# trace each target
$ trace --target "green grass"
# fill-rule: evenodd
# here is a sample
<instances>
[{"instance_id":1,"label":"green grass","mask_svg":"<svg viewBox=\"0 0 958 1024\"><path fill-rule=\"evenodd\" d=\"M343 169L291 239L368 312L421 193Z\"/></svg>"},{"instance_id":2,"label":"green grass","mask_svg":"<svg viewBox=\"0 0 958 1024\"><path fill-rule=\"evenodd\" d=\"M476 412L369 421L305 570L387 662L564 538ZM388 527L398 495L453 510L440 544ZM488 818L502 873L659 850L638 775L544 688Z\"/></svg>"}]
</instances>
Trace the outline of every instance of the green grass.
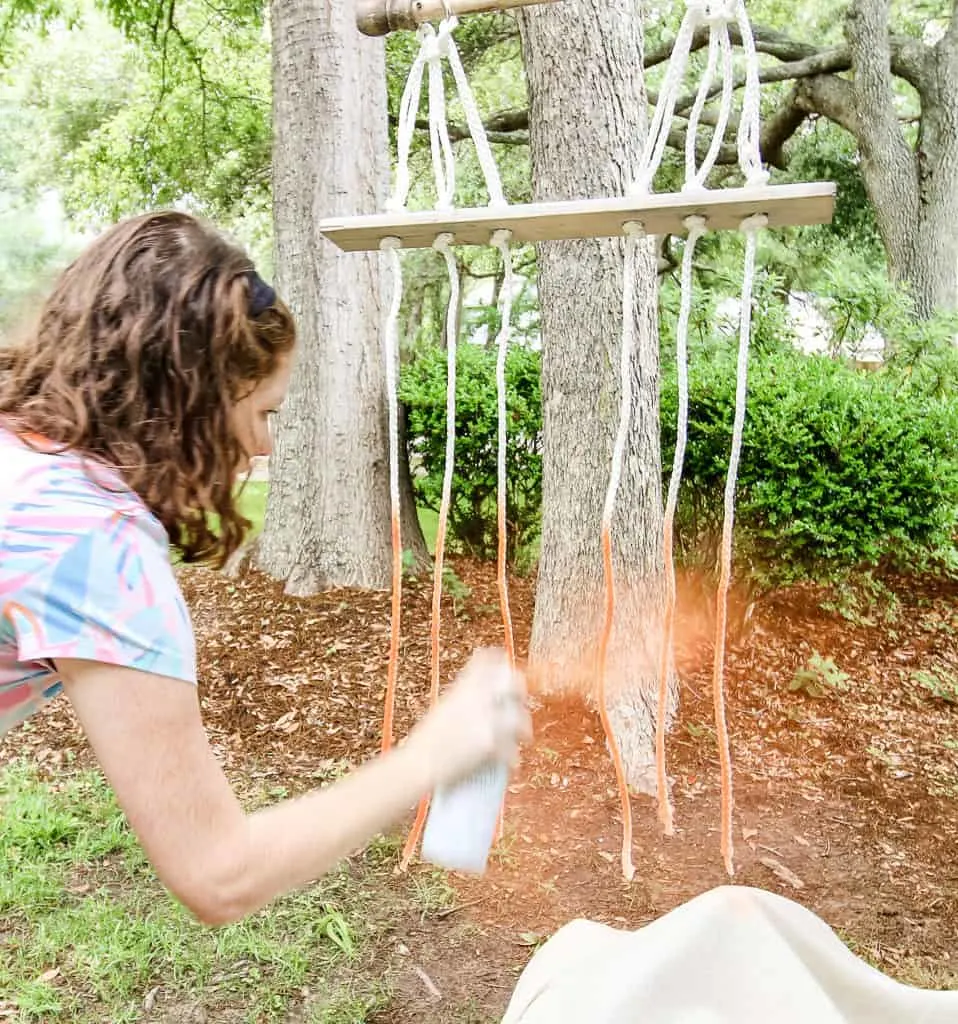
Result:
<instances>
[{"instance_id":1,"label":"green grass","mask_svg":"<svg viewBox=\"0 0 958 1024\"><path fill-rule=\"evenodd\" d=\"M429 552L432 553L435 551L435 545L438 526L438 513L432 509L424 508L417 509L420 524Z\"/></svg>"},{"instance_id":2,"label":"green grass","mask_svg":"<svg viewBox=\"0 0 958 1024\"><path fill-rule=\"evenodd\" d=\"M268 481L250 481L245 484L240 492L239 507L241 512L252 521L251 539L257 535L262 529L265 517L265 513L268 490Z\"/></svg>"},{"instance_id":3,"label":"green grass","mask_svg":"<svg viewBox=\"0 0 958 1024\"><path fill-rule=\"evenodd\" d=\"M105 1021L118 1024L140 1020L146 993L160 986L164 1007L172 1001L202 998L205 1005L241 1006L249 1023L285 1020L306 987L311 994L305 1020L359 1024L389 999L376 970L360 971L371 941L366 923L374 901L382 912L382 895L368 878L357 880L346 866L310 889L285 898L244 922L214 931L199 925L159 886L102 778L93 772L66 775L53 784L41 781L31 767L15 763L0 772L0 1011L12 1008L17 1024L63 1020L83 1024Z\"/></svg>"}]
</instances>

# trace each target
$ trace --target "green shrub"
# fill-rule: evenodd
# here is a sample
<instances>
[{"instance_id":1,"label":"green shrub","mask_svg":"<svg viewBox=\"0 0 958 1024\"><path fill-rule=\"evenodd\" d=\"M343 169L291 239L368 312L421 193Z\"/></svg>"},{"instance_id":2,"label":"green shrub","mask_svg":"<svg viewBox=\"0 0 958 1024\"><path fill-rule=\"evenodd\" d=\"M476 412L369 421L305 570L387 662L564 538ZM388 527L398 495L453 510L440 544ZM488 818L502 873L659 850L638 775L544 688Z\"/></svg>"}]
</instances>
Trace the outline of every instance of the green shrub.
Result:
<instances>
[{"instance_id":1,"label":"green shrub","mask_svg":"<svg viewBox=\"0 0 958 1024\"><path fill-rule=\"evenodd\" d=\"M497 544L497 457L496 348L464 343L458 347L455 463L448 536L465 550L481 557L493 557ZM509 351L506 362L507 422L507 512L509 551L513 559L535 539L539 531L542 481L540 363L538 352L517 345ZM445 461L447 355L445 349L427 349L401 371L400 396L408 411L408 434L417 500L426 507L439 510Z\"/></svg>"},{"instance_id":2,"label":"green shrub","mask_svg":"<svg viewBox=\"0 0 958 1024\"><path fill-rule=\"evenodd\" d=\"M736 557L738 574L772 584L803 578L832 579L856 568L920 566L942 556L953 559L958 509L958 402L916 382L915 372L859 373L832 359L782 349L752 354L749 371L748 407L736 501ZM734 344L725 344L693 354L690 370L690 424L677 525L676 549L679 560L712 568L716 562L734 409ZM496 542L496 444L495 349L463 345L458 360L456 467L449 538L482 558L494 555ZM513 557L533 542L539 529L541 494L541 403L538 353L516 346L507 360L509 443L507 468L510 550ZM417 498L426 506L438 509L444 464L446 353L430 349L402 372L401 395L409 410L410 451L417 466ZM666 365L661 386L663 472L667 483L675 441L676 389L674 369Z\"/></svg>"},{"instance_id":3,"label":"green shrub","mask_svg":"<svg viewBox=\"0 0 958 1024\"><path fill-rule=\"evenodd\" d=\"M926 396L891 373L858 373L828 358L783 351L753 355L750 367L748 405L736 504L736 555L753 573L775 582L807 576L824 579L853 567L927 560L929 555L952 552L958 509L958 409L954 400ZM735 371L731 347L694 358L690 372L690 425L677 526L679 549L687 558L713 562L721 527L723 495L734 409ZM667 475L674 449L677 391L673 369L662 383L663 462Z\"/></svg>"}]
</instances>

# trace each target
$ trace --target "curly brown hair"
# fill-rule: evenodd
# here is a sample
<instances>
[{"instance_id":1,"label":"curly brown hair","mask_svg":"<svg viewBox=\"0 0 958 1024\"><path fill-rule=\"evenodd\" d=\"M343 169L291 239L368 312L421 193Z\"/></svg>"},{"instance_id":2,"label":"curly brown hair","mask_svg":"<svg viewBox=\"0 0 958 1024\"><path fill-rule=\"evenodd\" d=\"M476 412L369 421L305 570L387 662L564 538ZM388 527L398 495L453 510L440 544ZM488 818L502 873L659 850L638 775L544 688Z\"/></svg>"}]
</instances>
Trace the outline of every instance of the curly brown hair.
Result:
<instances>
[{"instance_id":1,"label":"curly brown hair","mask_svg":"<svg viewBox=\"0 0 958 1024\"><path fill-rule=\"evenodd\" d=\"M250 524L236 507L236 471L246 457L234 432L231 412L236 402L277 369L281 359L295 345L295 328L289 309L275 297L263 311L251 306L252 263L247 255L208 225L184 212L152 212L122 222L101 235L64 271L41 310L37 324L20 342L0 351L0 418L29 444L31 434L115 468L160 521L185 560L223 564L241 544Z\"/></svg>"}]
</instances>

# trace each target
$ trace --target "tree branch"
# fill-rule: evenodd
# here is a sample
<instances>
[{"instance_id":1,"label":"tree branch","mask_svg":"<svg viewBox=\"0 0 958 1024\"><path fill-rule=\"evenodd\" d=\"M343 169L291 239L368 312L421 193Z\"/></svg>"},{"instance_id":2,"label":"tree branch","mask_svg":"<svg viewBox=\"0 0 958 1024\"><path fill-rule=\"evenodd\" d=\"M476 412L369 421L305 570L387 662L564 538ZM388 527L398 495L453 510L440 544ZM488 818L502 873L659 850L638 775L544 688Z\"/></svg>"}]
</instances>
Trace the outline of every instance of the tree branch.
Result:
<instances>
[{"instance_id":1,"label":"tree branch","mask_svg":"<svg viewBox=\"0 0 958 1024\"><path fill-rule=\"evenodd\" d=\"M772 166L782 169L788 167L784 151L785 144L792 138L807 118L808 112L802 109L798 102L796 86L790 94L762 125L760 136L760 151L765 161Z\"/></svg>"},{"instance_id":2,"label":"tree branch","mask_svg":"<svg viewBox=\"0 0 958 1024\"><path fill-rule=\"evenodd\" d=\"M527 145L529 141L528 132L528 111L508 111L501 114L494 114L483 124L488 142L506 145ZM471 138L471 134L468 125L448 121L447 128L451 142L456 142ZM417 130L428 131L430 126L428 120L418 119L415 125ZM390 122L395 125L398 120L394 115L390 115Z\"/></svg>"},{"instance_id":3,"label":"tree branch","mask_svg":"<svg viewBox=\"0 0 958 1024\"><path fill-rule=\"evenodd\" d=\"M859 134L859 120L851 84L846 80L833 75L804 79L795 85L794 101L798 109L807 114L817 114L825 117L842 127L857 139Z\"/></svg>"},{"instance_id":4,"label":"tree branch","mask_svg":"<svg viewBox=\"0 0 958 1024\"><path fill-rule=\"evenodd\" d=\"M918 223L919 185L916 159L899 125L890 74L891 50L887 29L891 0L853 0L846 18L846 34L852 58L853 77L851 87L858 116L857 138L862 157L862 170L886 242L893 251L903 252L908 248L908 232L913 233Z\"/></svg>"},{"instance_id":5,"label":"tree branch","mask_svg":"<svg viewBox=\"0 0 958 1024\"><path fill-rule=\"evenodd\" d=\"M785 145L806 119L810 112L798 104L794 90L789 98L763 123L760 138L760 150L765 161L772 166L784 170L788 163L784 150ZM722 144L716 159L716 165L729 166L738 164L739 157L737 146L733 141ZM668 146L684 153L687 134L680 130L672 130L668 136ZM709 138L697 139L697 159L702 161L710 143Z\"/></svg>"},{"instance_id":6,"label":"tree branch","mask_svg":"<svg viewBox=\"0 0 958 1024\"><path fill-rule=\"evenodd\" d=\"M818 48L794 39L766 26L753 25L753 33L757 51L784 61L793 61L812 56L818 52ZM673 40L645 54L643 65L646 70L666 62L671 56L674 45ZM709 41L709 30L703 27L694 33L690 51L695 52L707 46ZM742 40L738 25L729 25L729 37L733 45L741 46Z\"/></svg>"},{"instance_id":7,"label":"tree branch","mask_svg":"<svg viewBox=\"0 0 958 1024\"><path fill-rule=\"evenodd\" d=\"M805 74L846 71L851 68L851 54L847 46L823 49L795 39L766 26L753 25L753 33L757 52L799 67L807 61L809 67L814 67L814 62L820 59L825 61L818 71L810 71ZM920 91L925 80L927 47L917 39L909 36L894 35L889 37L892 72ZM674 40L646 54L643 67L647 70L669 60L674 44ZM709 37L707 28L695 31L690 52L698 51L708 45ZM729 40L736 46L742 46L741 35L737 25L729 25ZM771 77L764 81L781 81L803 76L786 74L782 77ZM953 17L949 31L954 27L958 18Z\"/></svg>"},{"instance_id":8,"label":"tree branch","mask_svg":"<svg viewBox=\"0 0 958 1024\"><path fill-rule=\"evenodd\" d=\"M848 70L850 66L850 59L846 48L833 48L828 50L820 51L800 60L761 69L759 73L759 81L764 84L794 80L840 71ZM690 93L676 101L676 110L683 111L690 109L696 100L696 93ZM734 89L742 88L745 84L745 72L736 75L733 84ZM722 90L721 84L716 84L709 91L708 96L709 100L720 94Z\"/></svg>"},{"instance_id":9,"label":"tree branch","mask_svg":"<svg viewBox=\"0 0 958 1024\"><path fill-rule=\"evenodd\" d=\"M487 131L506 132L529 129L528 109L517 109L513 108L497 112L489 117L484 124Z\"/></svg>"},{"instance_id":10,"label":"tree branch","mask_svg":"<svg viewBox=\"0 0 958 1024\"><path fill-rule=\"evenodd\" d=\"M953 0L952 12L949 25L946 31L944 39L941 41L947 40L947 47L953 51L958 50L958 0Z\"/></svg>"}]
</instances>

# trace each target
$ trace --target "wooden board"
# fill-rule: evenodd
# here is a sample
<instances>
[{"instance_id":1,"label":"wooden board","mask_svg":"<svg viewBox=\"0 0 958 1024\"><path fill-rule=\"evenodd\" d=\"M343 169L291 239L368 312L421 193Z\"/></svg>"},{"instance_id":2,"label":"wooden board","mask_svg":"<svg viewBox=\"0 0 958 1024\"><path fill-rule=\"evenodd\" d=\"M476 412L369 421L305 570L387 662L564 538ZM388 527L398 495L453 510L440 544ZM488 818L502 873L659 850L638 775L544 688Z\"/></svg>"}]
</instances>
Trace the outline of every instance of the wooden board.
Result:
<instances>
[{"instance_id":1,"label":"wooden board","mask_svg":"<svg viewBox=\"0 0 958 1024\"><path fill-rule=\"evenodd\" d=\"M766 214L770 227L829 223L832 218L836 188L830 182L700 191L693 193L660 193L637 197L619 197L514 205L498 208L464 208L441 212L434 211L382 214L322 219L319 231L345 251L368 251L378 249L383 238L398 237L403 248L430 247L440 233L452 233L455 244L488 245L494 230L509 229L515 242L537 242L546 240L621 236L626 223L641 222L648 235L685 234L684 220L691 215L705 216L709 230L737 230L743 220L754 214Z\"/></svg>"}]
</instances>

